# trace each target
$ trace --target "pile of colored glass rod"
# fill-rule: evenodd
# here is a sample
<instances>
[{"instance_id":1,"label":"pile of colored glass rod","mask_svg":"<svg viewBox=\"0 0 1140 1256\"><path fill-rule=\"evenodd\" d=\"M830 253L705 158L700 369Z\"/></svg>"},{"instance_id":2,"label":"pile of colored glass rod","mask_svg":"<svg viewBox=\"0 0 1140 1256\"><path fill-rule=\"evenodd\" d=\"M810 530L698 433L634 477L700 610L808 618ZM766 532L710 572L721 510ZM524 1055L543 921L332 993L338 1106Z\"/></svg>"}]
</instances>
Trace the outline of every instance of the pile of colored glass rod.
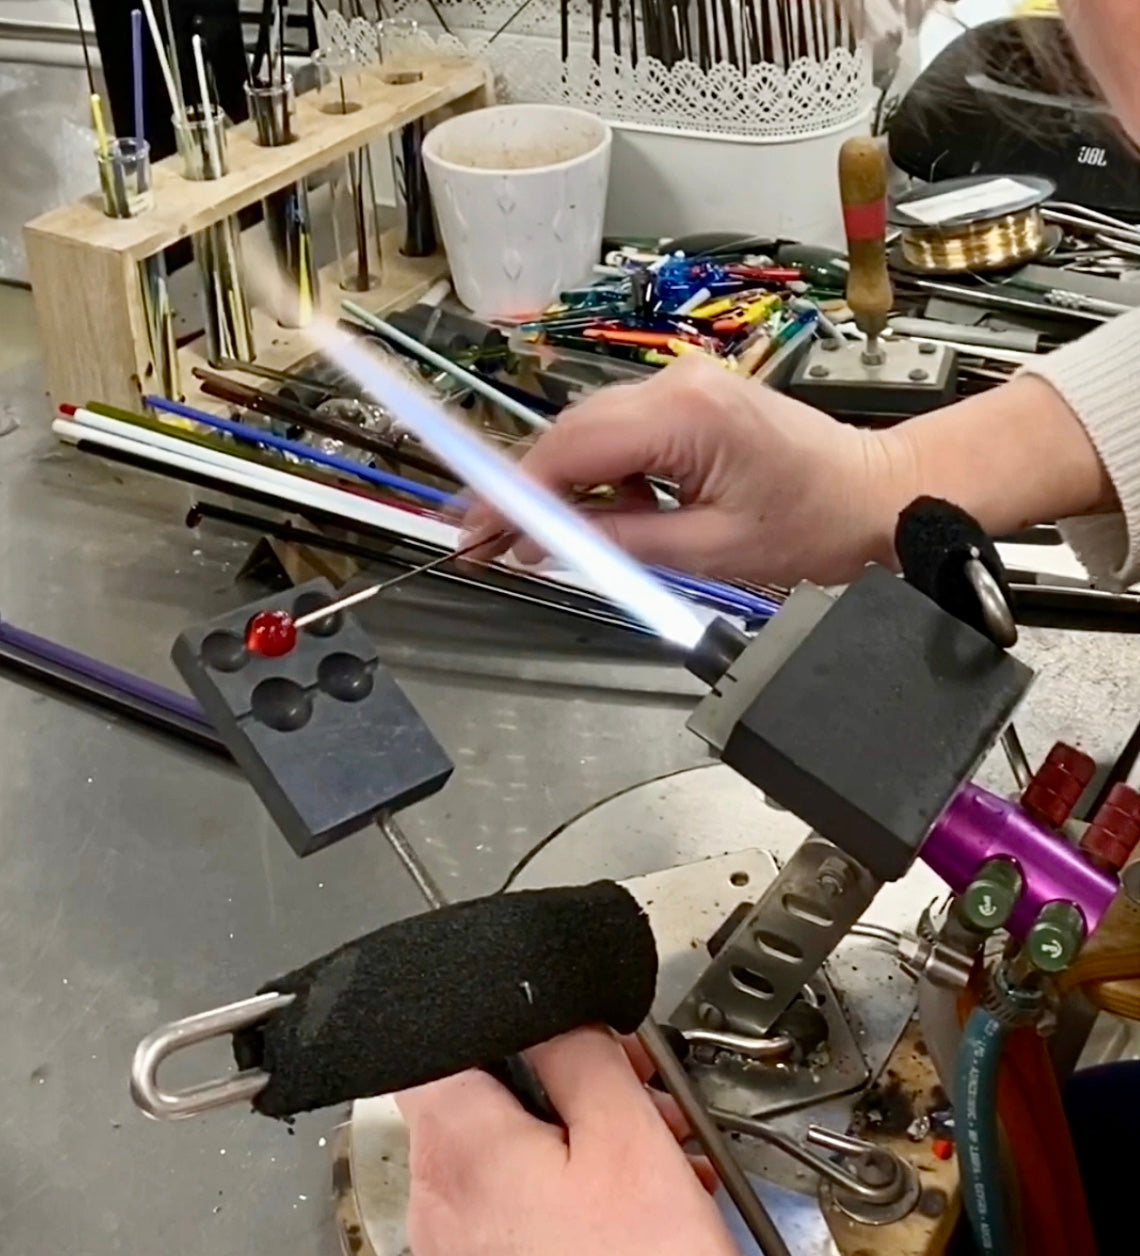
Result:
<instances>
[{"instance_id":1,"label":"pile of colored glass rod","mask_svg":"<svg viewBox=\"0 0 1140 1256\"><path fill-rule=\"evenodd\" d=\"M609 254L593 285L562 292L560 301L539 318L518 327L515 342L547 345L564 354L597 354L642 367L661 367L685 355L701 355L743 375L766 377L788 348L808 340L826 316L822 310L835 295L812 288L803 268L779 263L767 254L744 252L734 257L689 256L679 252L658 254L627 247Z\"/></svg>"}]
</instances>

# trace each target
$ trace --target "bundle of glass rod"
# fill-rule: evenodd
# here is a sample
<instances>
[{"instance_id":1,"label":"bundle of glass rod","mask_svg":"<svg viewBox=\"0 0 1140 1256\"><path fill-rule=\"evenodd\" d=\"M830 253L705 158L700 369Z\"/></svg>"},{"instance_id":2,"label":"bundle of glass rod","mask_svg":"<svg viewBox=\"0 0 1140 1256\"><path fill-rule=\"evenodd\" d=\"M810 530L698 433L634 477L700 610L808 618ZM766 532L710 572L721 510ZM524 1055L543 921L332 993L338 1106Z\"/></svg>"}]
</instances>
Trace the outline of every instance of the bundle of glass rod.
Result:
<instances>
[{"instance_id":1,"label":"bundle of glass rod","mask_svg":"<svg viewBox=\"0 0 1140 1256\"><path fill-rule=\"evenodd\" d=\"M311 217L306 183L302 180L266 197L262 203L266 228L280 272L287 289L283 306L278 312L278 320L284 326L297 328L306 326L311 319L318 296L318 277L313 248ZM246 84L246 97L259 145L270 147L282 146L293 142L294 91L292 76L286 73L283 47L276 68L271 62L267 81L252 80Z\"/></svg>"},{"instance_id":2,"label":"bundle of glass rod","mask_svg":"<svg viewBox=\"0 0 1140 1256\"><path fill-rule=\"evenodd\" d=\"M93 403L83 408L65 407L53 427L57 434L85 450L187 482L329 522L350 531L363 527L397 534L414 544L445 550L457 548L461 532L454 513L462 503L454 493L398 475L158 397L146 397L145 402L158 417L139 415ZM778 609L779 595L668 570L658 570L659 577L675 592L710 616L722 613L742 625L762 623ZM599 600L603 596L589 582L564 569L525 570L507 559L497 566L499 574Z\"/></svg>"},{"instance_id":3,"label":"bundle of glass rod","mask_svg":"<svg viewBox=\"0 0 1140 1256\"><path fill-rule=\"evenodd\" d=\"M588 44L593 61L624 60L635 69L642 54L669 67L686 60L705 72L724 62L746 72L751 66L767 65L787 70L800 61L826 62L836 48L853 50L862 30L864 0L700 0L683 6L670 0L614 0L609 6L597 0L560 0L562 60L569 60L572 46L581 40Z\"/></svg>"},{"instance_id":4,"label":"bundle of glass rod","mask_svg":"<svg viewBox=\"0 0 1140 1256\"><path fill-rule=\"evenodd\" d=\"M251 311L245 290L241 251L240 224L230 216L193 236L193 249L200 276L208 358L214 362L225 356L248 358L255 357ZM183 164L183 176L193 181L221 179L228 171L225 115L206 95L207 106L190 106L175 121L175 133Z\"/></svg>"},{"instance_id":5,"label":"bundle of glass rod","mask_svg":"<svg viewBox=\"0 0 1140 1256\"><path fill-rule=\"evenodd\" d=\"M346 155L336 172L332 185L332 209L334 238L339 274L339 286L344 290L360 294L378 287L382 279L381 230L371 151L368 146Z\"/></svg>"},{"instance_id":6,"label":"bundle of glass rod","mask_svg":"<svg viewBox=\"0 0 1140 1256\"><path fill-rule=\"evenodd\" d=\"M181 376L174 324L174 311L169 292L167 268L164 255L160 253L139 263L139 277L143 300L151 360L154 366L154 385L164 397L175 399L182 393Z\"/></svg>"}]
</instances>

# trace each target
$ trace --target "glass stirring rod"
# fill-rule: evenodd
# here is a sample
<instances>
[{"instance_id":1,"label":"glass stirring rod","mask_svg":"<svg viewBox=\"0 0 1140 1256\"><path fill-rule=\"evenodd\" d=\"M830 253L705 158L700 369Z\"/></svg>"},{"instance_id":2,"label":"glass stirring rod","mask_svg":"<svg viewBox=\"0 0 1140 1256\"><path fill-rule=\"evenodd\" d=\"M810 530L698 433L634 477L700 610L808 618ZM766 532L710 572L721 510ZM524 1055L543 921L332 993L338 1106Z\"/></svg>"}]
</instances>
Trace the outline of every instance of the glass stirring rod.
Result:
<instances>
[{"instance_id":1,"label":"glass stirring rod","mask_svg":"<svg viewBox=\"0 0 1140 1256\"><path fill-rule=\"evenodd\" d=\"M247 624L245 635L245 646L250 652L268 658L283 657L295 648L300 630L374 597L412 578L441 566L498 540L508 534L501 532L472 543L456 551L446 553L386 581L372 585L296 617L282 609L258 611Z\"/></svg>"},{"instance_id":2,"label":"glass stirring rod","mask_svg":"<svg viewBox=\"0 0 1140 1256\"><path fill-rule=\"evenodd\" d=\"M440 567L449 562L458 559L499 539L502 533L489 537L484 537L458 550L446 553L387 580L357 591L329 604L297 617L294 621L294 627L299 630L339 612L361 603L419 575Z\"/></svg>"}]
</instances>

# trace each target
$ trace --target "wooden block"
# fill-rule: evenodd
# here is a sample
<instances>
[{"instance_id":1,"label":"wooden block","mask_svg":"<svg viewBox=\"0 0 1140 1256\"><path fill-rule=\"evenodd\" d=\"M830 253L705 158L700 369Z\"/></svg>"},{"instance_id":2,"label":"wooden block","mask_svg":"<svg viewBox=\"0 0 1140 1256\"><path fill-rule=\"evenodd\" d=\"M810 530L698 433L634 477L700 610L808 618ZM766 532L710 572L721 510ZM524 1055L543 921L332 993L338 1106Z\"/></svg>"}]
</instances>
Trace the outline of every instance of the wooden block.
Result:
<instances>
[{"instance_id":1,"label":"wooden block","mask_svg":"<svg viewBox=\"0 0 1140 1256\"><path fill-rule=\"evenodd\" d=\"M28 263L35 309L43 347L49 394L55 407L64 402L80 403L95 398L112 405L138 410L151 371L148 335L137 264L128 256L88 247L73 241L49 241L34 232L26 236Z\"/></svg>"}]
</instances>

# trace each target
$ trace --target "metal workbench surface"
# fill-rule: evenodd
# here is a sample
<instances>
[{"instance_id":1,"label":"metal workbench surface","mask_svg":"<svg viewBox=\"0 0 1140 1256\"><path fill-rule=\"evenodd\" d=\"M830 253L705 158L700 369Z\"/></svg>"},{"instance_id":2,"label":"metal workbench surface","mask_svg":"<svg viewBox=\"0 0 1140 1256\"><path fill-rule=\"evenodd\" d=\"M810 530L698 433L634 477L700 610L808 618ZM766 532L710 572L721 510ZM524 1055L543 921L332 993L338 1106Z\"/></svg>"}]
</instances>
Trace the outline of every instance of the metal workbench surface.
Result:
<instances>
[{"instance_id":1,"label":"metal workbench surface","mask_svg":"<svg viewBox=\"0 0 1140 1256\"><path fill-rule=\"evenodd\" d=\"M176 1252L180 1256L331 1256L329 1135L342 1113L302 1118L294 1131L235 1109L176 1126L147 1123L127 1095L127 1067L136 1040L166 1020L250 994L263 982L384 921L421 909L416 893L377 833L361 835L302 862L294 856L233 768L163 738L0 677L0 1251L5 1256L103 1256ZM456 760L456 774L444 792L403 816L403 825L451 896L490 892L527 848L586 808L639 782L705 761L702 748L683 725L699 686L645 640L611 636L502 603L445 597L427 580L413 583L372 609L368 619L406 690ZM18 425L0 440L0 617L175 687L168 649L182 626L250 599L233 581L248 549L248 537L183 527L189 491L61 448L54 440L36 366L0 376L1 417ZM1020 653L1044 671L1020 724L1031 757L1038 758L1059 730L1106 757L1124 741L1140 711L1140 640L1033 633ZM226 1065L221 1047L197 1056L202 1071ZM661 815L661 865L669 863L668 814Z\"/></svg>"}]
</instances>

